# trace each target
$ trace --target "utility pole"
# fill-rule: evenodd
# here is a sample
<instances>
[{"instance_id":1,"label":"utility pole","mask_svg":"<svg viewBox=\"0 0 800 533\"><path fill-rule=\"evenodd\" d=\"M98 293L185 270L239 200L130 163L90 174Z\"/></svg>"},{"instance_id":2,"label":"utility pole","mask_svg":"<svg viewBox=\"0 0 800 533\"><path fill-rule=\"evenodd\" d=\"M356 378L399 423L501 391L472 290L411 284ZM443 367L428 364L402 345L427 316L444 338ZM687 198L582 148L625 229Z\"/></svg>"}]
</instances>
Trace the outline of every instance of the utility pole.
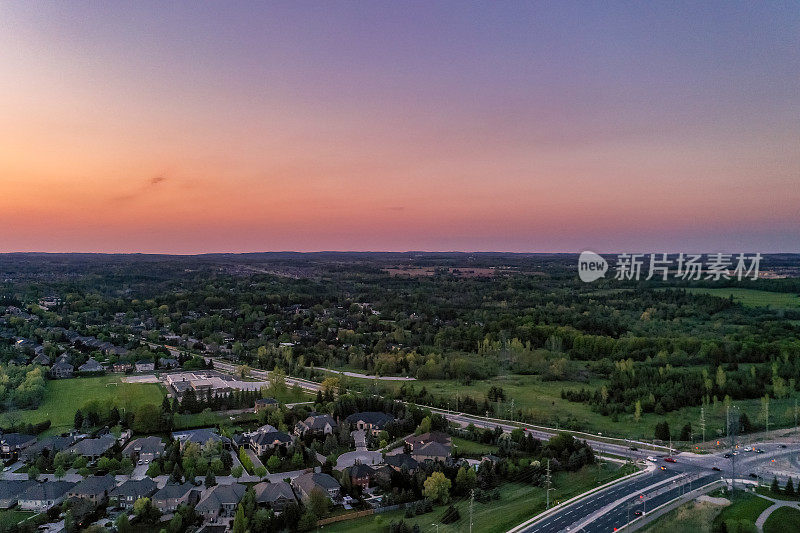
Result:
<instances>
[{"instance_id":1,"label":"utility pole","mask_svg":"<svg viewBox=\"0 0 800 533\"><path fill-rule=\"evenodd\" d=\"M471 490L470 509L470 515L469 532L472 533L473 523L473 517L474 495L474 489Z\"/></svg>"},{"instance_id":2,"label":"utility pole","mask_svg":"<svg viewBox=\"0 0 800 533\"><path fill-rule=\"evenodd\" d=\"M549 458L547 462L546 477L546 509L549 509L549 494L551 490L551 477L550 462Z\"/></svg>"},{"instance_id":3,"label":"utility pole","mask_svg":"<svg viewBox=\"0 0 800 533\"><path fill-rule=\"evenodd\" d=\"M733 418L731 418L731 410L729 405L728 410L728 419L727 423L730 442L731 466L731 491L735 493L735 457L736 459L735 450L736 452L735 439L738 429L738 409L735 405L733 408Z\"/></svg>"},{"instance_id":4,"label":"utility pole","mask_svg":"<svg viewBox=\"0 0 800 533\"><path fill-rule=\"evenodd\" d=\"M515 401L512 397L511 404L511 418L512 422L514 419L514 415L515 411L514 410L514 405Z\"/></svg>"}]
</instances>

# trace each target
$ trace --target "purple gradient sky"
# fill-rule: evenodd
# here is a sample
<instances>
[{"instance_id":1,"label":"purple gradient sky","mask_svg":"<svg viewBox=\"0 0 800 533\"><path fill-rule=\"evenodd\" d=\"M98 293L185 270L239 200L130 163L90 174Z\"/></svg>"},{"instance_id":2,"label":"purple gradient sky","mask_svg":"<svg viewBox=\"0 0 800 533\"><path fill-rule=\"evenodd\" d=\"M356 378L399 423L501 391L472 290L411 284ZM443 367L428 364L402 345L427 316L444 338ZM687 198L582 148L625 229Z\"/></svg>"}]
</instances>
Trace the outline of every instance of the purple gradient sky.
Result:
<instances>
[{"instance_id":1,"label":"purple gradient sky","mask_svg":"<svg viewBox=\"0 0 800 533\"><path fill-rule=\"evenodd\" d=\"M0 3L0 251L196 252L286 250L347 250L670 251L800 251L800 8L796 2L576 2L564 3L362 2L55 3Z\"/></svg>"}]
</instances>

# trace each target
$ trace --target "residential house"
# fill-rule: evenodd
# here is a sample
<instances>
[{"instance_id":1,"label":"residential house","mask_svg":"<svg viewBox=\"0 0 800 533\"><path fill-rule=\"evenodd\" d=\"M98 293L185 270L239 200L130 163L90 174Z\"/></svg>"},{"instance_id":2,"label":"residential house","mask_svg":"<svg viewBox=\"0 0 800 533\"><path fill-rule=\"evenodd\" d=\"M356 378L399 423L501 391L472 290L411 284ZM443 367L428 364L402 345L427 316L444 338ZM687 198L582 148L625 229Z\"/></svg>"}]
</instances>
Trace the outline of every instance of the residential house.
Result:
<instances>
[{"instance_id":1,"label":"residential house","mask_svg":"<svg viewBox=\"0 0 800 533\"><path fill-rule=\"evenodd\" d=\"M144 478L140 480L128 480L112 490L109 495L109 499L112 504L123 509L131 509L136 500L141 497L150 497L158 490L156 482L149 478Z\"/></svg>"},{"instance_id":2,"label":"residential house","mask_svg":"<svg viewBox=\"0 0 800 533\"><path fill-rule=\"evenodd\" d=\"M450 456L452 441L451 437L445 433L436 431L432 431L421 435L409 437L405 439L405 444L409 449L411 454L417 461L421 462L427 460L443 460Z\"/></svg>"},{"instance_id":3,"label":"residential house","mask_svg":"<svg viewBox=\"0 0 800 533\"><path fill-rule=\"evenodd\" d=\"M173 358L159 358L159 367L163 369L169 369L178 368L180 365L177 359Z\"/></svg>"},{"instance_id":4,"label":"residential house","mask_svg":"<svg viewBox=\"0 0 800 533\"><path fill-rule=\"evenodd\" d=\"M196 486L189 482L181 484L171 483L168 482L163 488L154 493L151 499L153 505L163 513L169 513L173 512L182 504L195 505L200 499L201 488Z\"/></svg>"},{"instance_id":5,"label":"residential house","mask_svg":"<svg viewBox=\"0 0 800 533\"><path fill-rule=\"evenodd\" d=\"M77 442L66 451L77 454L87 458L91 462L95 461L112 448L117 441L115 437L109 433L100 437L91 439L85 439Z\"/></svg>"},{"instance_id":6,"label":"residential house","mask_svg":"<svg viewBox=\"0 0 800 533\"><path fill-rule=\"evenodd\" d=\"M113 364L111 368L112 372L119 373L131 372L134 368L133 364L129 362L118 362Z\"/></svg>"},{"instance_id":7,"label":"residential house","mask_svg":"<svg viewBox=\"0 0 800 533\"><path fill-rule=\"evenodd\" d=\"M284 481L269 483L265 482L259 483L254 486L257 504L261 504L269 507L277 513L283 511L286 506L297 501L294 493L290 484Z\"/></svg>"},{"instance_id":8,"label":"residential house","mask_svg":"<svg viewBox=\"0 0 800 533\"><path fill-rule=\"evenodd\" d=\"M352 485L361 487L362 488L367 488L371 481L374 471L370 466L361 463L357 463L348 469Z\"/></svg>"},{"instance_id":9,"label":"residential house","mask_svg":"<svg viewBox=\"0 0 800 533\"><path fill-rule=\"evenodd\" d=\"M346 420L353 427L358 430L370 431L373 435L378 435L381 431L385 429L386 425L394 420L394 416L381 412L377 412L372 411L368 412L362 412L353 414L347 417Z\"/></svg>"},{"instance_id":10,"label":"residential house","mask_svg":"<svg viewBox=\"0 0 800 533\"><path fill-rule=\"evenodd\" d=\"M312 414L303 421L297 423L294 430L295 434L302 437L307 434L310 434L316 436L322 436L330 434L334 432L338 426L335 420L328 414Z\"/></svg>"},{"instance_id":11,"label":"residential house","mask_svg":"<svg viewBox=\"0 0 800 533\"><path fill-rule=\"evenodd\" d=\"M412 455L418 462L431 461L444 461L450 456L451 448L450 446L436 441L431 441L415 447L414 451L412 451Z\"/></svg>"},{"instance_id":12,"label":"residential house","mask_svg":"<svg viewBox=\"0 0 800 533\"><path fill-rule=\"evenodd\" d=\"M48 366L50 363L50 359L46 354L42 352L43 353L39 353L32 359L31 364L36 364L44 366Z\"/></svg>"},{"instance_id":13,"label":"residential house","mask_svg":"<svg viewBox=\"0 0 800 533\"><path fill-rule=\"evenodd\" d=\"M38 482L31 480L0 480L0 509L7 509L17 504L19 499L19 495L23 493Z\"/></svg>"},{"instance_id":14,"label":"residential house","mask_svg":"<svg viewBox=\"0 0 800 533\"><path fill-rule=\"evenodd\" d=\"M321 473L309 472L293 479L290 483L300 496L303 501L308 501L313 490L320 490L327 496L332 499L337 499L339 495L341 487L335 478L327 474Z\"/></svg>"},{"instance_id":15,"label":"residential house","mask_svg":"<svg viewBox=\"0 0 800 533\"><path fill-rule=\"evenodd\" d=\"M46 449L51 457L57 453L66 449L77 441L74 436L61 437L63 436L51 436L42 439L34 444L26 448L19 453L19 459L25 462L30 462L36 460Z\"/></svg>"},{"instance_id":16,"label":"residential house","mask_svg":"<svg viewBox=\"0 0 800 533\"><path fill-rule=\"evenodd\" d=\"M18 497L18 505L21 510L28 511L42 512L62 502L65 498L68 492L75 484L71 482L63 481L47 481L42 483L37 482L23 491Z\"/></svg>"},{"instance_id":17,"label":"residential house","mask_svg":"<svg viewBox=\"0 0 800 533\"><path fill-rule=\"evenodd\" d=\"M408 454L402 453L403 454L386 455L384 459L385 464L399 472L405 468L409 472L414 472L419 466L418 461Z\"/></svg>"},{"instance_id":18,"label":"residential house","mask_svg":"<svg viewBox=\"0 0 800 533\"><path fill-rule=\"evenodd\" d=\"M277 400L270 398L260 398L255 401L254 411L257 413L261 411L261 410L273 408L278 406Z\"/></svg>"},{"instance_id":19,"label":"residential house","mask_svg":"<svg viewBox=\"0 0 800 533\"><path fill-rule=\"evenodd\" d=\"M270 450L274 449L281 446L286 447L292 443L293 439L290 435L280 431L274 431L267 433L259 432L250 437L250 447L259 456Z\"/></svg>"},{"instance_id":20,"label":"residential house","mask_svg":"<svg viewBox=\"0 0 800 533\"><path fill-rule=\"evenodd\" d=\"M97 505L107 502L110 493L116 486L115 478L109 474L104 476L89 476L79 482L68 490L67 497L87 500Z\"/></svg>"},{"instance_id":21,"label":"residential house","mask_svg":"<svg viewBox=\"0 0 800 533\"><path fill-rule=\"evenodd\" d=\"M16 433L10 433L8 434L0 435L0 457L5 460L18 458L21 451L30 446L35 445L37 438L33 435L28 435Z\"/></svg>"},{"instance_id":22,"label":"residential house","mask_svg":"<svg viewBox=\"0 0 800 533\"><path fill-rule=\"evenodd\" d=\"M50 369L49 374L51 378L58 379L71 378L74 373L74 366L68 362L60 358Z\"/></svg>"},{"instance_id":23,"label":"residential house","mask_svg":"<svg viewBox=\"0 0 800 533\"><path fill-rule=\"evenodd\" d=\"M147 464L164 454L165 450L165 446L160 437L152 436L135 439L126 446L123 451L123 455L130 457L135 462Z\"/></svg>"},{"instance_id":24,"label":"residential house","mask_svg":"<svg viewBox=\"0 0 800 533\"><path fill-rule=\"evenodd\" d=\"M140 360L135 363L136 372L143 372L154 371L155 366L153 361L144 360Z\"/></svg>"},{"instance_id":25,"label":"residential house","mask_svg":"<svg viewBox=\"0 0 800 533\"><path fill-rule=\"evenodd\" d=\"M239 503L244 495L247 486L238 483L234 483L230 485L215 485L207 492L195 507L195 512L202 516L205 522L212 523L227 523L234 517Z\"/></svg>"},{"instance_id":26,"label":"residential house","mask_svg":"<svg viewBox=\"0 0 800 533\"><path fill-rule=\"evenodd\" d=\"M78 371L84 373L95 373L104 372L104 367L98 362L95 359L91 358L86 361L83 365L78 366Z\"/></svg>"},{"instance_id":27,"label":"residential house","mask_svg":"<svg viewBox=\"0 0 800 533\"><path fill-rule=\"evenodd\" d=\"M227 443L229 439L220 436L214 428L200 428L202 429L186 430L172 433L172 438L180 442L181 449L189 442L193 442L202 446L206 444L209 440L213 442L220 442Z\"/></svg>"}]
</instances>

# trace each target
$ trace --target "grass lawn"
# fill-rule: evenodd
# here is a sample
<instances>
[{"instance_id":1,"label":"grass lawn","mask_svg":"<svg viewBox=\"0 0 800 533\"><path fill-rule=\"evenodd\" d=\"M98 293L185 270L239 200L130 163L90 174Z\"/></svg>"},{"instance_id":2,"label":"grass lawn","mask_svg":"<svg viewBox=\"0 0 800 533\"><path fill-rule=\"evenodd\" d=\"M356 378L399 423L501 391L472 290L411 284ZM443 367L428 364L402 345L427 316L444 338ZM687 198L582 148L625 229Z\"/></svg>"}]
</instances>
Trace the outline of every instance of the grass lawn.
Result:
<instances>
[{"instance_id":1,"label":"grass lawn","mask_svg":"<svg viewBox=\"0 0 800 533\"><path fill-rule=\"evenodd\" d=\"M707 502L703 502L691 501L664 515L648 526L641 530L644 533L670 533L678 531L690 531L694 533L711 533L713 521L716 515L720 512L721 506Z\"/></svg>"},{"instance_id":2,"label":"grass lawn","mask_svg":"<svg viewBox=\"0 0 800 533\"><path fill-rule=\"evenodd\" d=\"M466 454L484 455L489 454L496 454L498 447L494 445L480 443L456 437L452 439L454 448L460 452Z\"/></svg>"},{"instance_id":3,"label":"grass lawn","mask_svg":"<svg viewBox=\"0 0 800 533\"><path fill-rule=\"evenodd\" d=\"M765 307L791 309L800 308L800 296L792 293L780 293L750 289L732 288L688 288L686 292L698 294L708 294L725 298L732 296L735 301L746 307Z\"/></svg>"},{"instance_id":4,"label":"grass lawn","mask_svg":"<svg viewBox=\"0 0 800 533\"><path fill-rule=\"evenodd\" d=\"M44 399L38 409L15 411L2 415L2 424L13 422L35 423L50 419L52 424L46 435L64 432L73 426L75 411L91 400L96 400L113 404L126 409L135 409L139 406L149 403L160 405L166 392L160 384L122 383L119 375L107 375L96 377L85 377L48 381Z\"/></svg>"},{"instance_id":5,"label":"grass lawn","mask_svg":"<svg viewBox=\"0 0 800 533\"><path fill-rule=\"evenodd\" d=\"M502 533L545 510L545 492L543 488L516 483L507 483L500 487L501 499L483 503L475 502L473 514L474 522L474 530L483 533ZM437 506L433 512L408 519L404 518L404 511L394 511L368 517L331 524L324 527L326 532L349 533L384 533L391 521L404 520L409 527L418 524L422 531L433 531L432 523L439 523L439 533L449 533L462 532L468 529L469 517L469 498L460 497L453 501L462 516L459 521L449 525L441 524L440 519L447 506ZM604 465L600 467L588 467L574 473L561 472L554 476L553 484L555 489L551 494L551 506L624 474L617 465Z\"/></svg>"},{"instance_id":6,"label":"grass lawn","mask_svg":"<svg viewBox=\"0 0 800 533\"><path fill-rule=\"evenodd\" d=\"M789 507L780 507L770 514L765 523L763 529L764 533L787 533L800 531L800 510Z\"/></svg>"},{"instance_id":7,"label":"grass lawn","mask_svg":"<svg viewBox=\"0 0 800 533\"><path fill-rule=\"evenodd\" d=\"M0 512L0 529L5 530L18 523L35 515L37 513L15 510L4 510Z\"/></svg>"},{"instance_id":8,"label":"grass lawn","mask_svg":"<svg viewBox=\"0 0 800 533\"><path fill-rule=\"evenodd\" d=\"M748 493L737 492L735 497L730 499L734 502L729 506L725 507L714 520L714 525L729 520L744 520L754 524L759 515L772 504L772 502L758 496Z\"/></svg>"}]
</instances>

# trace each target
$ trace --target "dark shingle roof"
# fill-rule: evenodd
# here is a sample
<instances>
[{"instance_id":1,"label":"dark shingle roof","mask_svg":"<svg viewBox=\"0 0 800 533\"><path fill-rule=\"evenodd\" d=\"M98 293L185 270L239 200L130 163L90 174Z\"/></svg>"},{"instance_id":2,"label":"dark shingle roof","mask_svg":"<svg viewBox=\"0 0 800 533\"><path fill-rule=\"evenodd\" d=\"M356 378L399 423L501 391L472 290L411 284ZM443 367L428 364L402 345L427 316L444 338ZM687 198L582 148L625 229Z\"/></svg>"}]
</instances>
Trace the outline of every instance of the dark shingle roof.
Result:
<instances>
[{"instance_id":1,"label":"dark shingle roof","mask_svg":"<svg viewBox=\"0 0 800 533\"><path fill-rule=\"evenodd\" d=\"M114 497L132 497L136 498L141 497L146 497L152 494L157 490L157 486L156 482L149 478L145 478L140 480L127 480L119 486L113 489L110 495Z\"/></svg>"},{"instance_id":2,"label":"dark shingle roof","mask_svg":"<svg viewBox=\"0 0 800 533\"><path fill-rule=\"evenodd\" d=\"M186 482L181 484L173 483L168 483L161 489L156 492L153 496L153 500L163 500L184 497L189 491L198 488L190 482Z\"/></svg>"},{"instance_id":3,"label":"dark shingle roof","mask_svg":"<svg viewBox=\"0 0 800 533\"><path fill-rule=\"evenodd\" d=\"M80 496L94 496L109 492L116 487L115 478L109 474L104 476L90 476L79 482L71 489L68 491L72 494L76 494Z\"/></svg>"},{"instance_id":4,"label":"dark shingle roof","mask_svg":"<svg viewBox=\"0 0 800 533\"><path fill-rule=\"evenodd\" d=\"M366 412L362 412L353 414L347 417L346 419L349 423L354 424L360 421L382 428L389 422L394 420L394 416L381 412L377 412L370 411Z\"/></svg>"},{"instance_id":5,"label":"dark shingle roof","mask_svg":"<svg viewBox=\"0 0 800 533\"><path fill-rule=\"evenodd\" d=\"M210 489L203 498L195 507L196 511L201 512L215 511L225 504L238 504L244 495L246 488L243 484L235 483L230 485L217 485Z\"/></svg>"},{"instance_id":6,"label":"dark shingle roof","mask_svg":"<svg viewBox=\"0 0 800 533\"><path fill-rule=\"evenodd\" d=\"M256 494L256 502L264 504L274 503L276 501L283 498L294 500L296 499L293 491L289 483L282 481L281 482L271 483L260 483L254 486L254 490Z\"/></svg>"},{"instance_id":7,"label":"dark shingle roof","mask_svg":"<svg viewBox=\"0 0 800 533\"><path fill-rule=\"evenodd\" d=\"M41 483L37 482L19 495L19 500L55 500L65 495L75 484L71 482L63 481L48 481Z\"/></svg>"}]
</instances>

